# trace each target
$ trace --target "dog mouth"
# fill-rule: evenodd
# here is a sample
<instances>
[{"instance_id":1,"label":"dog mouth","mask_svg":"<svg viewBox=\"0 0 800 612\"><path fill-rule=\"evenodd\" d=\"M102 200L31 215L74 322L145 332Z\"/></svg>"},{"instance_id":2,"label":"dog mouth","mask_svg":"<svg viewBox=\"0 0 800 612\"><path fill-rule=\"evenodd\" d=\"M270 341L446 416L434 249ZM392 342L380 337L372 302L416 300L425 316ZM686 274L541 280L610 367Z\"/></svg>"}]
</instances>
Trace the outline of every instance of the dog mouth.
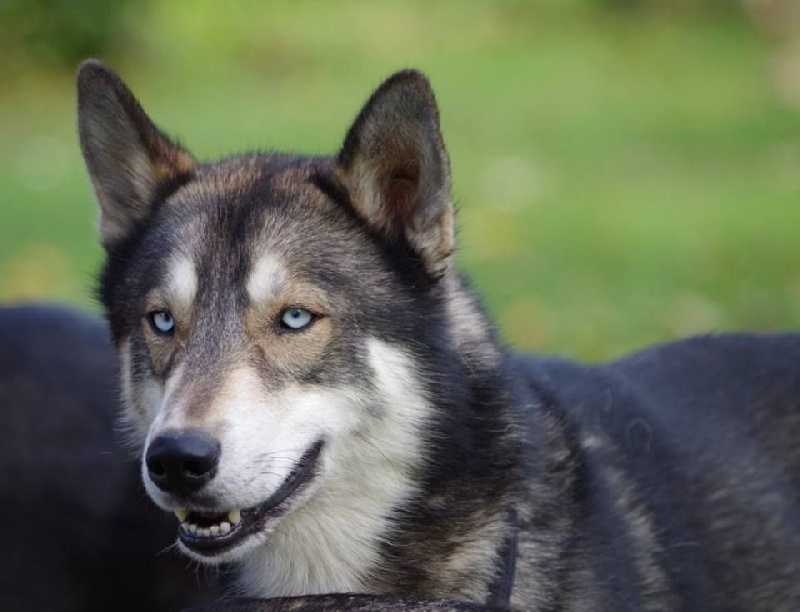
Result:
<instances>
[{"instance_id":1,"label":"dog mouth","mask_svg":"<svg viewBox=\"0 0 800 612\"><path fill-rule=\"evenodd\" d=\"M300 490L314 478L323 443L319 441L310 447L297 463L278 489L266 500L249 508L212 511L183 508L176 510L175 514L180 522L178 530L179 541L190 552L210 558L230 550L250 536L261 531L267 520L279 517L288 510L290 497Z\"/></svg>"}]
</instances>

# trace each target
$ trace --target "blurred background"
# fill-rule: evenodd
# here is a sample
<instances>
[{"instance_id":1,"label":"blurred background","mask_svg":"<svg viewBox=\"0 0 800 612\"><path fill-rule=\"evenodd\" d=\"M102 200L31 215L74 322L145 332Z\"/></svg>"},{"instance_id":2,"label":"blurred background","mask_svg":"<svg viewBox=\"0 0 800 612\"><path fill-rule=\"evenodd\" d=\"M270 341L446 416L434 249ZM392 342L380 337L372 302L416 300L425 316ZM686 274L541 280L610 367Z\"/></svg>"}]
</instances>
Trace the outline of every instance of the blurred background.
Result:
<instances>
[{"instance_id":1,"label":"blurred background","mask_svg":"<svg viewBox=\"0 0 800 612\"><path fill-rule=\"evenodd\" d=\"M428 73L436 89L453 167L454 193L460 209L460 265L475 278L506 339L517 347L598 360L647 344L695 332L735 329L769 330L800 327L800 4L797 0L656 0L354 1L0 0L0 301L39 299L64 301L95 309L91 286L102 256L94 235L95 208L75 136L73 76L79 60L90 55L104 59L124 76L154 120L201 158L210 159L248 148L273 148L316 153L334 152L361 103L384 77L400 67L417 66Z\"/></svg>"}]
</instances>

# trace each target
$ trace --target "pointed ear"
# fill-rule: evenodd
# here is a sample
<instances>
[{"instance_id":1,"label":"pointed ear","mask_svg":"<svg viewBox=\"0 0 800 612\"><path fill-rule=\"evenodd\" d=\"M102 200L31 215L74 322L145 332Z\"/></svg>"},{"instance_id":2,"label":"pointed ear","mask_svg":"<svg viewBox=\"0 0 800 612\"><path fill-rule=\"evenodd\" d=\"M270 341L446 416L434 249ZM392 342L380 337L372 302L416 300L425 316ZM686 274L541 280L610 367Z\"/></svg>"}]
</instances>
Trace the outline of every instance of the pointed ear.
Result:
<instances>
[{"instance_id":1,"label":"pointed ear","mask_svg":"<svg viewBox=\"0 0 800 612\"><path fill-rule=\"evenodd\" d=\"M88 60L81 65L77 76L79 137L81 148L100 208L99 230L102 244L108 250L125 238L135 226L149 215L157 202L190 178L196 164L189 154L170 141L149 119L131 92L113 71L97 60Z\"/></svg>"},{"instance_id":2,"label":"pointed ear","mask_svg":"<svg viewBox=\"0 0 800 612\"><path fill-rule=\"evenodd\" d=\"M379 87L367 102L347 134L337 161L336 178L346 189L357 212L367 223L380 232L393 236L404 235L410 245L419 255L427 271L435 278L441 277L448 268L454 246L454 227L453 208L450 198L450 179L449 162L439 127L439 115L433 92L427 78L417 71L405 70L393 75Z\"/></svg>"}]
</instances>

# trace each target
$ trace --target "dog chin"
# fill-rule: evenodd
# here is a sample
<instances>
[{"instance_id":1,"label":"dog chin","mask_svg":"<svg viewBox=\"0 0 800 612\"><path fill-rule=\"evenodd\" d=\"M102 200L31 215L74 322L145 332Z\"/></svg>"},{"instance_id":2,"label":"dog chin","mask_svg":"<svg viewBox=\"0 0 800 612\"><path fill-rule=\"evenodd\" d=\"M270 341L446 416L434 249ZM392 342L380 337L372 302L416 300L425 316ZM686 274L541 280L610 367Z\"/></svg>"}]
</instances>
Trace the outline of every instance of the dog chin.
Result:
<instances>
[{"instance_id":1,"label":"dog chin","mask_svg":"<svg viewBox=\"0 0 800 612\"><path fill-rule=\"evenodd\" d=\"M232 547L216 553L207 554L198 552L185 544L179 535L176 541L178 549L185 555L191 559L203 564L212 566L242 561L261 546L265 544L269 536L275 529L281 520L277 518L271 520L258 531L247 536Z\"/></svg>"}]
</instances>

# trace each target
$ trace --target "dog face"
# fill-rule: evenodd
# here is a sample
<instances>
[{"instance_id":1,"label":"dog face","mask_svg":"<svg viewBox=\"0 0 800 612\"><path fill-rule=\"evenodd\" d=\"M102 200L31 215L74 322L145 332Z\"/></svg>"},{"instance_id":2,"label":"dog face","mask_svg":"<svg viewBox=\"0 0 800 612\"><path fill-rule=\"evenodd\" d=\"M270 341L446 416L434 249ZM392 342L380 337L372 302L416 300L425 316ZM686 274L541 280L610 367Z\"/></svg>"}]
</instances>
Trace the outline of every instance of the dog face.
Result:
<instances>
[{"instance_id":1,"label":"dog face","mask_svg":"<svg viewBox=\"0 0 800 612\"><path fill-rule=\"evenodd\" d=\"M99 234L108 256L99 288L120 358L126 418L142 460L142 474L148 494L161 507L179 516L179 545L190 555L205 562L234 561L268 541L279 525L305 513L324 513L325 503L368 507L372 516L387 518L398 500L411 494L410 473L416 469L426 420L430 417L427 377L442 348L425 344L444 324L443 284L452 273L453 213L449 197L449 166L439 130L437 109L427 79L412 70L395 74L373 94L349 131L338 157L314 158L267 153L242 156L201 165L159 131L116 75L102 64L87 61L78 73L80 143L100 207ZM378 527L356 524L352 527L377 537Z\"/></svg>"}]
</instances>

